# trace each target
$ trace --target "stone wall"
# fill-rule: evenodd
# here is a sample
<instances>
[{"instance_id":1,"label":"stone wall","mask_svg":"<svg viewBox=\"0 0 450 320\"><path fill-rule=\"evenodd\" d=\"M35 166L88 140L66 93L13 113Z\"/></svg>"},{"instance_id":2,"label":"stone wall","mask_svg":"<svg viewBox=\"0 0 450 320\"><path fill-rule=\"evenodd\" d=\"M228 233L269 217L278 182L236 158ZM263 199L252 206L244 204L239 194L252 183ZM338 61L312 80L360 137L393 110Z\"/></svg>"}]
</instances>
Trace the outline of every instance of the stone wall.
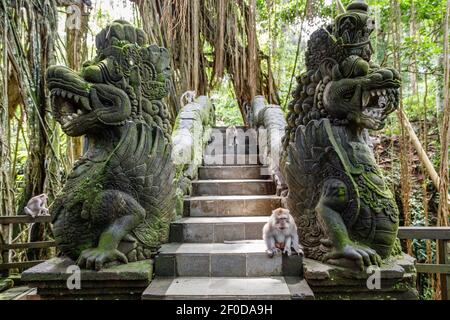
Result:
<instances>
[{"instance_id":1,"label":"stone wall","mask_svg":"<svg viewBox=\"0 0 450 320\"><path fill-rule=\"evenodd\" d=\"M190 103L183 107L176 120L172 136L173 145L172 154L172 158L176 166L178 182L177 199L178 203L177 208L177 213L181 214L182 210L183 196L191 194L191 181L196 179L198 174L198 168L202 163L203 149L210 139L211 129L215 122L215 107L207 96L200 96Z\"/></svg>"},{"instance_id":2,"label":"stone wall","mask_svg":"<svg viewBox=\"0 0 450 320\"><path fill-rule=\"evenodd\" d=\"M251 126L258 130L258 137L260 152L260 159L263 164L268 166L269 174L273 175L277 185L277 194L281 194L287 187L280 171L280 163L282 148L282 140L284 136L287 123L286 124L285 116L279 105L268 105L263 96L256 96L253 101L248 120Z\"/></svg>"}]
</instances>

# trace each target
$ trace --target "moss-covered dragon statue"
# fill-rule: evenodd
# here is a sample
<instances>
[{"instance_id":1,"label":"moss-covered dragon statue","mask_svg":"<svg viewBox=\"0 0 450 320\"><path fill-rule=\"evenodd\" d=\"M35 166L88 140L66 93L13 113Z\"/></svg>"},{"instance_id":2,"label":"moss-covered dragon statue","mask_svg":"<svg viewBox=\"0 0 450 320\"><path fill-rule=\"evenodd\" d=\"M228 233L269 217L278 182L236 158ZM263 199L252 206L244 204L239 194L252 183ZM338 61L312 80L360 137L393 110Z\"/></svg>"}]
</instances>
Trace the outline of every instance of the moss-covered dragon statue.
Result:
<instances>
[{"instance_id":1,"label":"moss-covered dragon statue","mask_svg":"<svg viewBox=\"0 0 450 320\"><path fill-rule=\"evenodd\" d=\"M333 24L317 30L311 36L306 54L307 72L298 77L298 86L293 94L294 100L290 103L284 147L283 171L289 188L288 207L294 215L299 228L300 237L307 257L345 267L360 269L370 265L380 265L384 259L396 253L398 249L397 233L399 220L399 213L393 196L385 182L375 160L367 131L383 129L387 116L397 109L399 102L400 75L395 69L378 67L371 62L372 49L369 37L375 25L368 14L368 5L363 1L353 1L344 12L337 16Z\"/></svg>"},{"instance_id":2,"label":"moss-covered dragon statue","mask_svg":"<svg viewBox=\"0 0 450 320\"><path fill-rule=\"evenodd\" d=\"M61 66L51 66L47 72L48 87L51 93L53 115L69 137L85 136L87 150L74 166L61 193L51 207L54 236L60 251L84 268L99 270L108 264L132 262L152 257L157 247L167 239L169 224L174 217L175 191L173 180L175 171L171 158L171 127L168 109L161 100L168 95L168 80L171 74L168 51L155 45L147 45L146 33L124 21L114 21L96 36L97 56L91 61L85 63L80 73Z\"/></svg>"}]
</instances>

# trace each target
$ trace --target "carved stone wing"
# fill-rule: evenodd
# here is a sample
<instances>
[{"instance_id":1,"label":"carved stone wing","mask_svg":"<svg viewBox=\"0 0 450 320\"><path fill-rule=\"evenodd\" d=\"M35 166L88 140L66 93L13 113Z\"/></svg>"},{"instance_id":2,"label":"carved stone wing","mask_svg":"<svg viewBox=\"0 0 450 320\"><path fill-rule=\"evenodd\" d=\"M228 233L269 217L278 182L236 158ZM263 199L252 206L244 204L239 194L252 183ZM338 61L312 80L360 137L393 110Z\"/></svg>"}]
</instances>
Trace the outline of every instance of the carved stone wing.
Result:
<instances>
[{"instance_id":1,"label":"carved stone wing","mask_svg":"<svg viewBox=\"0 0 450 320\"><path fill-rule=\"evenodd\" d=\"M138 227L132 233L144 244L149 247L155 247L167 240L170 221L174 219L175 195L175 186L173 182L175 173L175 169L171 159L171 147L165 143L163 131L158 127L151 127L146 124L140 123L136 124L130 124L124 137L113 154L110 161L110 167L112 171L110 184L117 188L134 196L146 211L146 217Z\"/></svg>"},{"instance_id":2,"label":"carved stone wing","mask_svg":"<svg viewBox=\"0 0 450 320\"><path fill-rule=\"evenodd\" d=\"M326 240L327 236L324 231L316 214L315 209L320 198L323 184L327 179L336 178L341 180L348 185L351 193L355 191L344 169L340 158L330 139L330 133L327 129L327 119L323 119L319 121L310 121L307 126L302 125L297 128L294 141L290 143L287 149L287 158L284 167L284 174L290 189L288 200L288 206L295 218L299 231L300 240L305 248L305 254L310 257L319 260L328 249L322 244L321 240ZM353 217L356 213L356 210L349 210L348 214Z\"/></svg>"}]
</instances>

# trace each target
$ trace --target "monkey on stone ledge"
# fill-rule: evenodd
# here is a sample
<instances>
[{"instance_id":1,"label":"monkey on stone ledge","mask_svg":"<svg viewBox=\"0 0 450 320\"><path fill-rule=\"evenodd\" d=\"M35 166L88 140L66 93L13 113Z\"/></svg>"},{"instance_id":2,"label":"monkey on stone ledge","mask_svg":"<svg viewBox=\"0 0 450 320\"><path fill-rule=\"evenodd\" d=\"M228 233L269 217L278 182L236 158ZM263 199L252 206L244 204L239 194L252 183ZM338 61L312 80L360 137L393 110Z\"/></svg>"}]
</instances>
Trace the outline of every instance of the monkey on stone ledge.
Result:
<instances>
[{"instance_id":1,"label":"monkey on stone ledge","mask_svg":"<svg viewBox=\"0 0 450 320\"><path fill-rule=\"evenodd\" d=\"M49 215L47 207L46 208L47 204L48 197L46 194L43 194L33 197L28 201L27 205L24 209L25 213L30 216L34 218L37 216L47 216Z\"/></svg>"},{"instance_id":2,"label":"monkey on stone ledge","mask_svg":"<svg viewBox=\"0 0 450 320\"><path fill-rule=\"evenodd\" d=\"M304 255L302 249L299 243L299 239L297 231L297 227L293 218L288 209L279 208L272 211L272 214L269 220L263 228L263 239L265 240L269 257L273 257L277 253L281 252L290 256L293 248L296 253L300 255Z\"/></svg>"}]
</instances>

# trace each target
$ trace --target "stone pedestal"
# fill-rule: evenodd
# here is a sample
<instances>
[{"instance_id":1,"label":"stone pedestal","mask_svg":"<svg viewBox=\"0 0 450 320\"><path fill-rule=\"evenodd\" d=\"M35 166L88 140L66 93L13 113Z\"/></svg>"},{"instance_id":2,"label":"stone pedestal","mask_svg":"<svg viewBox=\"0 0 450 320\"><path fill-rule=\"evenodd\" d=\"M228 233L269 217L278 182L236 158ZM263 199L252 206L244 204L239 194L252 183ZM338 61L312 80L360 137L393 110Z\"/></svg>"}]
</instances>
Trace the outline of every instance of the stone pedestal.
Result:
<instances>
[{"instance_id":1,"label":"stone pedestal","mask_svg":"<svg viewBox=\"0 0 450 320\"><path fill-rule=\"evenodd\" d=\"M37 288L37 295L42 299L87 299L91 300L98 299L103 299L112 300L116 299L125 300L140 300L142 293L149 284L152 278L153 270L153 260L147 260L108 267L100 271L83 270L78 274L74 262L67 258L54 258L22 272L22 281L30 287ZM73 287L77 284L76 279L79 274L80 284L78 289Z\"/></svg>"},{"instance_id":2,"label":"stone pedestal","mask_svg":"<svg viewBox=\"0 0 450 320\"><path fill-rule=\"evenodd\" d=\"M304 277L314 293L316 299L329 300L389 300L393 299L402 300L413 300L418 299L418 293L416 289L416 272L414 264L414 258L404 254L401 256L390 259L378 269L366 270L361 272L353 271L330 265L309 259L304 259ZM377 286L377 276L379 281Z\"/></svg>"}]
</instances>

